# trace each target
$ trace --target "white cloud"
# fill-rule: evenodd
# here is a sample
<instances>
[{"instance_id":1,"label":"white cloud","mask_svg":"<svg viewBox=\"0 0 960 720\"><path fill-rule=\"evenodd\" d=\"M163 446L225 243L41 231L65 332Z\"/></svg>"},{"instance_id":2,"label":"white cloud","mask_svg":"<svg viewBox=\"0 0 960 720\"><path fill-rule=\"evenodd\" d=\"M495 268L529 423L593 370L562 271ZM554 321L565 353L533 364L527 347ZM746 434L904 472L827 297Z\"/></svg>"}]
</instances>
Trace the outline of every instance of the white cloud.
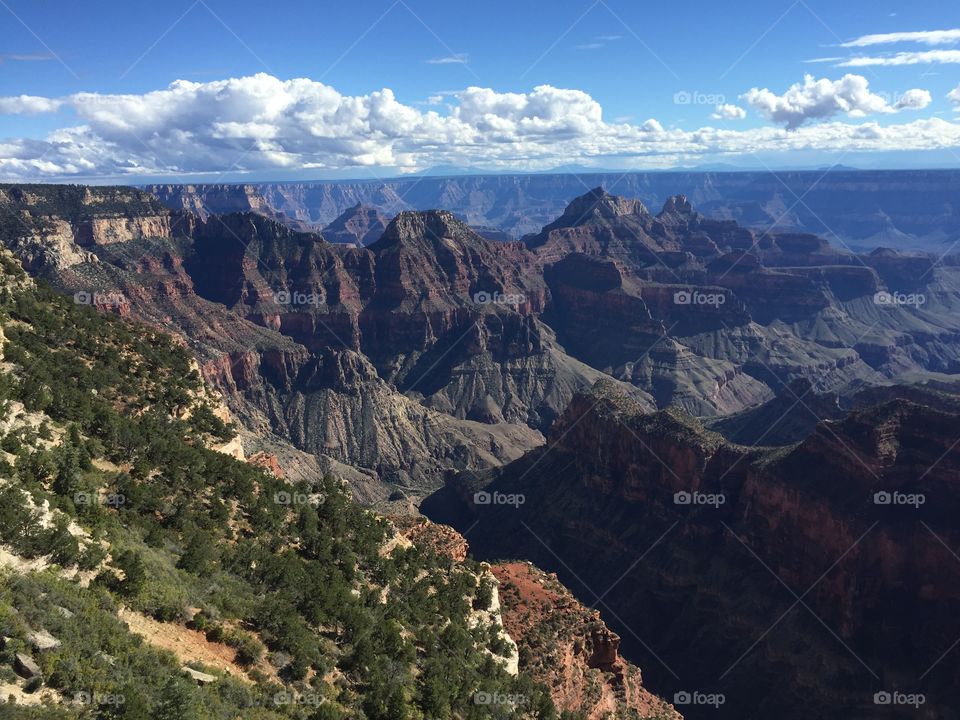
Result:
<instances>
[{"instance_id":1,"label":"white cloud","mask_svg":"<svg viewBox=\"0 0 960 720\"><path fill-rule=\"evenodd\" d=\"M21 95L10 97L0 97L0 114L37 114L54 112L60 108L62 104L61 100L35 96Z\"/></svg>"},{"instance_id":2,"label":"white cloud","mask_svg":"<svg viewBox=\"0 0 960 720\"><path fill-rule=\"evenodd\" d=\"M711 118L721 120L731 120L744 119L746 116L746 111L742 108L732 104L725 103L717 105L715 111L711 116Z\"/></svg>"},{"instance_id":3,"label":"white cloud","mask_svg":"<svg viewBox=\"0 0 960 720\"><path fill-rule=\"evenodd\" d=\"M952 90L947 94L947 98L955 105L955 109L960 113L960 83L958 86Z\"/></svg>"},{"instance_id":4,"label":"white cloud","mask_svg":"<svg viewBox=\"0 0 960 720\"><path fill-rule=\"evenodd\" d=\"M899 52L893 55L879 56L863 56L853 57L837 64L840 67L899 66L905 66L923 64L955 64L960 63L960 50L931 50L915 52Z\"/></svg>"},{"instance_id":5,"label":"white cloud","mask_svg":"<svg viewBox=\"0 0 960 720\"><path fill-rule=\"evenodd\" d=\"M471 87L457 94L460 105L453 110L453 118L481 132L503 137L516 137L549 135L555 137L586 134L603 126L601 106L587 93L577 90L560 89L546 85L537 87L530 93L499 93L487 88Z\"/></svg>"},{"instance_id":6,"label":"white cloud","mask_svg":"<svg viewBox=\"0 0 960 720\"><path fill-rule=\"evenodd\" d=\"M816 79L810 75L805 75L802 83L795 83L781 96L767 89L753 88L741 97L773 122L782 124L791 129L797 128L810 120L826 119L842 113L855 119L878 113L890 114L905 109L920 109L927 106L931 99L928 91L917 89L908 90L891 103L884 95L870 92L868 79L858 75L848 74L838 80Z\"/></svg>"},{"instance_id":7,"label":"white cloud","mask_svg":"<svg viewBox=\"0 0 960 720\"><path fill-rule=\"evenodd\" d=\"M469 64L469 55L465 53L457 53L453 55L429 59L425 61L428 64Z\"/></svg>"},{"instance_id":8,"label":"white cloud","mask_svg":"<svg viewBox=\"0 0 960 720\"><path fill-rule=\"evenodd\" d=\"M960 29L951 29L947 30L913 31L865 35L840 45L842 47L863 47L886 44L913 42L930 45L950 44L960 41Z\"/></svg>"},{"instance_id":9,"label":"white cloud","mask_svg":"<svg viewBox=\"0 0 960 720\"><path fill-rule=\"evenodd\" d=\"M914 110L918 110L926 108L932 101L932 97L929 91L921 89L911 89L902 94L892 105L895 110L909 109Z\"/></svg>"},{"instance_id":10,"label":"white cloud","mask_svg":"<svg viewBox=\"0 0 960 720\"><path fill-rule=\"evenodd\" d=\"M196 173L342 170L361 166L407 172L440 165L536 170L574 162L610 167L668 167L703 159L761 152L923 150L960 148L960 124L936 118L895 125L830 121L799 128L803 120L845 113L893 112L899 107L922 107L929 99L916 90L889 101L852 81L808 83L780 97L768 91L752 90L753 105L794 130L771 126L737 130L706 127L690 131L665 127L653 118L640 123L604 121L601 105L584 91L541 85L526 93L500 93L488 88L473 87L447 94L448 112L400 103L389 88L358 96L344 95L326 84L303 78L284 81L261 73L254 76L199 83L178 80L165 89L137 95L80 93L60 98L0 98L2 113L71 110L77 125L52 131L44 139L18 138L0 140L0 176L6 179L167 176L174 180Z\"/></svg>"}]
</instances>

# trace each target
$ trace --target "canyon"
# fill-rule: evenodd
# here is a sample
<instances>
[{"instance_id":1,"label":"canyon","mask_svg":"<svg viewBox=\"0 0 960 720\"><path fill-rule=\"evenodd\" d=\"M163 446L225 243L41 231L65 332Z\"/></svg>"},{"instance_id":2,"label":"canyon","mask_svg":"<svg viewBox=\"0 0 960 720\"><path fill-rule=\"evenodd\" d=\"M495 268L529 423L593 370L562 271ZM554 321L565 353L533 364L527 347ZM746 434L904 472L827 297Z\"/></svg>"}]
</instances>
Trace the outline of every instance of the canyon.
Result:
<instances>
[{"instance_id":1,"label":"canyon","mask_svg":"<svg viewBox=\"0 0 960 720\"><path fill-rule=\"evenodd\" d=\"M415 188L384 183L239 186L158 186L150 189L0 185L0 239L30 272L81 302L163 329L192 351L205 380L219 393L239 425L246 455L267 458L274 473L303 478L330 472L342 478L359 501L394 515L424 515L452 527L440 534L450 555L487 560L501 587L505 626L520 646L559 622L576 630L525 659L570 707L594 696L590 718L629 707L669 713L647 689L669 700L724 696L723 704L680 703L683 717L878 718L875 692L925 692L925 717L949 719L958 700L952 663L937 661L960 631L955 621L960 574L949 549L960 545L950 520L957 512L960 339L960 272L955 256L915 252L923 244L949 242L953 219L934 184L954 176L930 171L908 179L932 207L912 221L902 206L883 228L825 238L799 210L790 224L757 229L770 215L748 215L746 197L774 190L756 178L655 174L625 176L630 193L580 187L559 203L529 191L568 189L575 179L544 176L423 180ZM873 202L891 208L889 178L847 203L845 171L832 171L816 184L803 173L785 179L861 229ZM402 189L430 201L443 189L432 209L409 209ZM484 185L506 194L503 207L480 190ZM925 498L913 506L881 502L884 498ZM690 193L657 194L696 179ZM900 232L911 240L871 245ZM505 240L490 227L524 237Z\"/></svg>"}]
</instances>

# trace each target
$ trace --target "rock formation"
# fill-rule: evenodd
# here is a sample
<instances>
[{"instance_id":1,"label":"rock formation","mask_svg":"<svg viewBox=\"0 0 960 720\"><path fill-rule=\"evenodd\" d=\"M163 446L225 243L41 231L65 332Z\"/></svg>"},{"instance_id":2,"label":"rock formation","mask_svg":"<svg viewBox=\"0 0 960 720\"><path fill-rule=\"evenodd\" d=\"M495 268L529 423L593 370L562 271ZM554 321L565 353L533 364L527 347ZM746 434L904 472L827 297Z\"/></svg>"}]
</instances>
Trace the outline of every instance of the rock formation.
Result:
<instances>
[{"instance_id":1,"label":"rock formation","mask_svg":"<svg viewBox=\"0 0 960 720\"><path fill-rule=\"evenodd\" d=\"M723 694L727 700L715 717L847 718L857 712L869 717L877 689L925 693L930 717L948 717L957 700L953 665L935 662L960 632L954 608L960 597L960 566L947 550L960 544L952 519L960 509L960 455L953 446L960 430L956 399L935 409L896 397L817 426L799 446L782 449L756 449L733 445L683 414L672 410L649 415L610 385L602 384L575 399L550 432L546 446L497 471L464 475L422 505L429 516L463 528L474 552L485 559L519 555L559 575L582 599L605 611L630 658L644 663L647 680L663 695L693 690ZM479 491L498 497L524 497L519 504L477 504L472 500Z\"/></svg>"},{"instance_id":2,"label":"rock formation","mask_svg":"<svg viewBox=\"0 0 960 720\"><path fill-rule=\"evenodd\" d=\"M325 239L330 242L353 245L363 247L371 244L380 238L389 220L379 209L359 203L346 210L334 220L323 228L322 233Z\"/></svg>"},{"instance_id":3,"label":"rock formation","mask_svg":"<svg viewBox=\"0 0 960 720\"><path fill-rule=\"evenodd\" d=\"M618 655L620 638L605 625L600 612L583 606L557 578L523 562L501 562L487 566L497 582L498 605L505 631L518 647L520 671L547 685L558 710L581 714L588 720L603 720L614 717L655 717L667 720L680 717L673 708L644 688L641 670ZM463 536L448 526L434 523L421 517L392 517L401 535L419 546L446 555L460 563L467 555L467 544Z\"/></svg>"},{"instance_id":4,"label":"rock formation","mask_svg":"<svg viewBox=\"0 0 960 720\"><path fill-rule=\"evenodd\" d=\"M4 186L0 205L27 223L5 222L5 241L33 269L69 292L116 300L107 307L179 333L197 350L204 373L227 397L233 413L255 431L291 437L300 449L362 468L395 485L433 489L441 484L447 469L483 469L532 449L576 393L603 377L614 377L649 409L674 405L703 418L741 412L777 397L791 382L808 382L816 393L845 392L850 386L960 368L960 296L954 289L954 264L887 252L858 256L836 250L816 236L799 233L760 233L699 213L688 196L670 196L656 215L641 202L594 189L572 200L558 219L522 242L487 241L449 211L401 212L387 224L380 238L365 248L346 248L253 211L218 214L166 210L148 195L134 190ZM238 185L223 209L243 207L260 191ZM921 295L924 305L900 304Z\"/></svg>"}]
</instances>

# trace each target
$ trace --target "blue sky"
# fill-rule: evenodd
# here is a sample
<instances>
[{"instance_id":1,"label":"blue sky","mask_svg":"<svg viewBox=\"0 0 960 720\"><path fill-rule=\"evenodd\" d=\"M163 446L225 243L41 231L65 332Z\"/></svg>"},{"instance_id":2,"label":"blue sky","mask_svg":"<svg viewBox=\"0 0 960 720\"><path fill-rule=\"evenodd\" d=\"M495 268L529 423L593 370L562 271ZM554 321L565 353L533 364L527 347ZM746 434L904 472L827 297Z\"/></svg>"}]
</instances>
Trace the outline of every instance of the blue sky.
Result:
<instances>
[{"instance_id":1,"label":"blue sky","mask_svg":"<svg viewBox=\"0 0 960 720\"><path fill-rule=\"evenodd\" d=\"M936 0L906 4L887 0L646 3L620 0L443 2L432 0L262 3L245 0L183 0L160 4L117 2L76 3L59 0L1 0L0 97L32 96L57 101L55 107L0 101L0 136L11 159L0 167L6 178L184 174L187 178L226 171L232 176L335 176L422 171L435 165L524 170L571 164L610 168L692 166L714 163L800 165L837 161L850 165L960 165L956 134L960 93L947 97L960 83L960 38L870 42L852 47L840 46L866 35L960 29L960 3ZM459 93L472 86L516 95L501 122L486 116L502 112L499 99L472 105L470 128L444 129L435 148L429 138L435 123L410 120L389 126L358 127L346 100L334 114L353 130L330 129L288 117L261 122L264 110L236 87L208 92L202 107L196 98L153 98L170 115L162 128L146 117L133 122L103 114L130 112L130 105L109 100L116 95L143 96L183 79L200 86L259 73L284 81L304 77L314 82L309 94L329 86L343 98L361 98L388 87L401 108L448 117L463 100ZM280 86L257 94L263 102L302 107L305 91ZM599 106L603 125L580 100L558 95L530 96L538 86L578 91ZM897 53L928 54L914 64L894 64ZM814 82L791 99L786 93L808 73ZM219 110L232 91L244 94L244 102ZM815 85L839 82L847 73L861 77L862 83ZM94 93L98 102L67 100L79 93ZM785 135L786 143L763 135L765 127ZM870 126L858 134L837 124ZM177 139L183 140L188 158L175 152ZM873 58L850 68L842 65L854 58ZM705 140L696 133L707 126L716 132ZM156 114L149 103L132 114ZM137 141L118 136L119 125ZM577 112L594 119L577 124ZM880 131L913 123L909 130ZM917 121L943 121L919 128ZM408 131L418 138L393 138Z\"/></svg>"}]
</instances>

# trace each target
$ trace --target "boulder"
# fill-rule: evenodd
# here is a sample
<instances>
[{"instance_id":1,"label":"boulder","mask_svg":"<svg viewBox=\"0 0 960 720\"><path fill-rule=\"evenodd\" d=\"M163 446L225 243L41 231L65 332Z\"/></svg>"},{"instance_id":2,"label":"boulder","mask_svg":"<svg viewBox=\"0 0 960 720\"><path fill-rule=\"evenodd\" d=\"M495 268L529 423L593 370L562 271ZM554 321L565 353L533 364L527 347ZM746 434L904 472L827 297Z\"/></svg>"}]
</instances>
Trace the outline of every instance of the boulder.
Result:
<instances>
[{"instance_id":1,"label":"boulder","mask_svg":"<svg viewBox=\"0 0 960 720\"><path fill-rule=\"evenodd\" d=\"M16 653L14 663L14 670L22 677L29 680L41 676L41 670L34 660L28 655L20 653Z\"/></svg>"},{"instance_id":2,"label":"boulder","mask_svg":"<svg viewBox=\"0 0 960 720\"><path fill-rule=\"evenodd\" d=\"M216 681L217 677L213 675L198 671L188 666L181 667L181 671L188 675L199 685L205 685Z\"/></svg>"},{"instance_id":3,"label":"boulder","mask_svg":"<svg viewBox=\"0 0 960 720\"><path fill-rule=\"evenodd\" d=\"M61 644L60 640L55 637L46 630L40 630L38 631L31 631L27 636L27 640L35 650L42 652L59 648Z\"/></svg>"}]
</instances>

